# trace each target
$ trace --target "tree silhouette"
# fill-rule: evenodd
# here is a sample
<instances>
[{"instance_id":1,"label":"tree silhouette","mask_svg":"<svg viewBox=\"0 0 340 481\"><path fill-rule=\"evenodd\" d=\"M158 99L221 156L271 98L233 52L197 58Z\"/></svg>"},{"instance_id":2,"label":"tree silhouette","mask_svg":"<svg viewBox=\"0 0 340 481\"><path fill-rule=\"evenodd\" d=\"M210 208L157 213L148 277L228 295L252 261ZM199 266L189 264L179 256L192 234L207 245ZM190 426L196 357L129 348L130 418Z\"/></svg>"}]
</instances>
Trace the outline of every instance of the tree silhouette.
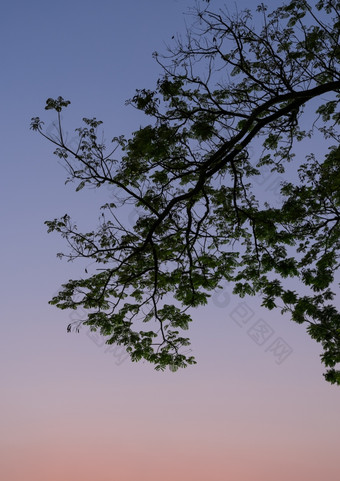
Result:
<instances>
[{"instance_id":1,"label":"tree silhouette","mask_svg":"<svg viewBox=\"0 0 340 481\"><path fill-rule=\"evenodd\" d=\"M196 361L182 352L190 340L182 335L191 320L190 309L207 303L211 293L225 280L233 283L235 295L261 295L264 307L290 313L293 322L306 323L308 334L323 345L322 361L327 368L326 380L340 385L340 371L336 369L340 359L340 314L332 302L335 295L335 273L339 264L340 196L339 102L340 80L339 67L340 1L318 1L313 5L304 0L293 0L269 13L262 3L253 15L249 10L233 15L225 11L214 12L207 7L195 10L195 20L185 39L177 38L166 56L154 55L164 70L154 90L140 89L128 103L151 117L151 123L134 132L130 138L114 137L110 153L99 139L100 121L84 118L82 127L78 128L79 144L73 149L64 141L60 113L70 102L60 98L47 100L46 109L54 109L58 116L58 136L48 136L39 117L33 117L31 127L56 145L55 153L67 168L70 181L78 181L77 190L90 186L110 185L115 193L115 201L102 206L100 228L81 234L68 215L46 222L49 232L58 231L70 245L69 259L88 258L98 263L98 269L81 279L68 281L50 302L61 309L82 307L89 313L83 323L109 337L106 342L124 345L134 361L144 358L159 369L184 367ZM276 172L281 182L280 204L257 190L254 182L265 169ZM129 203L138 208L139 215L132 228L119 217L120 207ZM314 143L324 142L325 153L322 159L310 152ZM298 142L306 152L304 158L295 154Z\"/></svg>"}]
</instances>

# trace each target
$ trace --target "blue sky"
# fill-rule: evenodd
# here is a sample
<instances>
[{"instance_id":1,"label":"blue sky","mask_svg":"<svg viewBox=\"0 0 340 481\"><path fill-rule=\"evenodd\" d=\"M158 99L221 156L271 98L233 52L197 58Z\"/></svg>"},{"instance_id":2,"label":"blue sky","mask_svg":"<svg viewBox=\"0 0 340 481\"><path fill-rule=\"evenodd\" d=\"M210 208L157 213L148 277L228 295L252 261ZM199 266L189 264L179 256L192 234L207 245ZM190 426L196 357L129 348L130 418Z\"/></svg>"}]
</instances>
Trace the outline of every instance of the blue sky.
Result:
<instances>
[{"instance_id":1,"label":"blue sky","mask_svg":"<svg viewBox=\"0 0 340 481\"><path fill-rule=\"evenodd\" d=\"M339 430L339 389L324 383L319 357L320 349L305 333L304 328L260 307L260 299L240 300L231 295L230 287L213 297L209 306L198 310L192 330L193 348L200 364L181 373L157 373L145 364L132 364L118 351L109 351L85 331L78 335L65 334L71 314L57 310L47 303L64 281L83 274L82 265L60 262L54 255L65 248L63 240L46 232L44 221L68 213L85 226L96 224L99 206L108 200L109 190L75 192L71 184L65 185L65 172L53 154L53 147L28 129L31 117L40 115L48 128L54 120L53 113L44 111L45 99L61 95L72 102L63 116L69 136L82 118L95 116L103 121L107 139L135 131L144 120L133 108L123 105L137 88L153 88L161 69L152 58L152 51L164 52L166 43L190 21L183 13L193 4L193 0L32 1L15 1L3 3L0 21L1 77L0 155L1 163L1 280L0 367L3 393L0 410L3 416L0 438L0 456L6 481L43 481L49 471L39 460L42 452L54 470L49 481L108 480L131 481L136 475L131 466L125 469L129 452L140 462L140 479L159 480L158 462L163 461L160 445L174 459L169 478L219 481L225 479L262 481L278 479L318 481L322 477L329 479L339 473L336 450ZM251 325L262 321L272 327L272 340L261 347L251 336ZM279 337L292 349L285 362L278 363L269 347ZM106 460L113 445L119 454L114 461L120 476L113 478ZM241 324L241 312L253 313L250 324ZM64 473L58 460L68 458L68 469ZM263 179L263 189L270 188L273 178ZM222 7L223 1L213 0L211 6ZM239 1L238 8L249 6L249 2ZM22 469L14 462L21 455ZM155 454L146 451L147 444ZM235 3L228 2L232 11Z\"/></svg>"}]
</instances>

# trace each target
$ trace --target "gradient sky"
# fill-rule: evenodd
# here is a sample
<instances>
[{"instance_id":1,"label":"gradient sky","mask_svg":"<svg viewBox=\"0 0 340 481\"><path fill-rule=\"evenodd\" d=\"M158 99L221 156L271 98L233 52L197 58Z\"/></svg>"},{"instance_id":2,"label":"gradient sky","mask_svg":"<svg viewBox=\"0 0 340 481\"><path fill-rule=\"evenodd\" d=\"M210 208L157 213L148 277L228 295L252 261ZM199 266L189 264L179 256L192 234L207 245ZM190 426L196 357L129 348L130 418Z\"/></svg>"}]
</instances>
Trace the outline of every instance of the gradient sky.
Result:
<instances>
[{"instance_id":1,"label":"gradient sky","mask_svg":"<svg viewBox=\"0 0 340 481\"><path fill-rule=\"evenodd\" d=\"M110 192L82 191L76 194L71 184L64 186L65 172L53 155L51 145L29 130L30 117L41 115L49 128L54 116L44 110L45 98L61 95L73 102L63 116L70 136L82 117L96 117L104 121L107 138L137 130L143 118L132 108L123 106L136 88L153 88L160 70L151 57L154 50L163 51L174 33L184 31L184 13L193 0L12 1L3 2L0 21L1 77L1 232L0 417L0 479L6 481L223 481L314 481L340 479L339 453L340 389L323 381L319 346L306 335L304 326L296 325L278 313L261 308L259 299L239 299L231 295L229 286L213 297L208 307L198 309L191 330L192 348L199 364L177 373L157 372L146 363L132 364L121 349L109 348L84 328L80 334L66 334L66 324L83 314L63 312L47 304L62 282L83 274L82 266L59 261L54 255L65 248L62 238L47 234L43 221L68 213L83 226L95 224L99 206L110 198ZM264 326L272 333L262 346L257 341L256 326ZM262 177L262 188L274 195L275 177ZM276 355L278 342L285 347L286 357ZM238 1L238 9L249 5L249 1ZM216 8L225 2L212 0ZM271 1L270 6L278 6L281 2Z\"/></svg>"}]
</instances>

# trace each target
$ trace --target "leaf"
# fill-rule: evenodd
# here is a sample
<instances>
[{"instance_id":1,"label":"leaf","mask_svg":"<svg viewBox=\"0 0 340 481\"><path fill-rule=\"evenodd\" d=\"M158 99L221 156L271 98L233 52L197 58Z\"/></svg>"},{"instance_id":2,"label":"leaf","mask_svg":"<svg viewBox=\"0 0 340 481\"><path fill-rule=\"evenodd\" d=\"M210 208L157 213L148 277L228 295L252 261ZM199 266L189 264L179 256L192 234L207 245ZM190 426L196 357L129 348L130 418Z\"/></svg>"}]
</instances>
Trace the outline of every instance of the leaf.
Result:
<instances>
[{"instance_id":1,"label":"leaf","mask_svg":"<svg viewBox=\"0 0 340 481\"><path fill-rule=\"evenodd\" d=\"M81 181L77 187L76 188L76 192L80 191L84 187L86 183L85 181Z\"/></svg>"}]
</instances>

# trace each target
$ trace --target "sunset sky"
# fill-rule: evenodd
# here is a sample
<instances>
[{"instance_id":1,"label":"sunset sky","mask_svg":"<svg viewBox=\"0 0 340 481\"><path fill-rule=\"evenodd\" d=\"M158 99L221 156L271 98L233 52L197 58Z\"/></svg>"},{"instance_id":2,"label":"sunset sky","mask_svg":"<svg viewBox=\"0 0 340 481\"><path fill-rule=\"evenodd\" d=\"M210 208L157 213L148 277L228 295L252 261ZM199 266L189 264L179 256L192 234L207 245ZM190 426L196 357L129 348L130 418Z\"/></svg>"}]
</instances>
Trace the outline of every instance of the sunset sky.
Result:
<instances>
[{"instance_id":1,"label":"sunset sky","mask_svg":"<svg viewBox=\"0 0 340 481\"><path fill-rule=\"evenodd\" d=\"M146 363L132 363L123 350L103 345L102 339L83 328L79 334L66 334L66 326L73 320L82 318L83 312L60 311L47 303L64 281L83 275L83 265L57 260L56 253L65 250L64 240L47 232L43 222L68 213L82 226L96 226L99 206L110 200L110 190L75 192L72 184L65 184L66 173L53 154L53 147L29 129L30 117L41 116L47 128L52 128L53 113L44 111L46 98L60 95L72 102L63 115L69 138L84 116L103 120L107 139L137 130L144 118L132 108L124 105L137 88L153 88L161 69L152 58L152 51L164 52L173 35L184 31L191 18L183 14L195 0L44 0L3 2L0 19L1 79L1 229L0 418L0 480L7 481L313 481L340 479L339 451L340 439L340 389L325 382L319 356L322 349L305 333L305 327L297 325L276 311L266 311L258 298L241 299L232 295L230 285L213 295L209 306L197 309L189 334L197 365L175 373L156 371ZM262 190L274 196L275 177L268 175L259 180ZM259 326L265 326L269 336L264 342L257 335ZM237 8L256 6L257 2L239 0ZM223 0L211 0L212 9L223 6ZM271 7L279 6L281 1L267 1ZM235 2L226 2L232 12ZM126 211L132 220L134 211Z\"/></svg>"}]
</instances>

